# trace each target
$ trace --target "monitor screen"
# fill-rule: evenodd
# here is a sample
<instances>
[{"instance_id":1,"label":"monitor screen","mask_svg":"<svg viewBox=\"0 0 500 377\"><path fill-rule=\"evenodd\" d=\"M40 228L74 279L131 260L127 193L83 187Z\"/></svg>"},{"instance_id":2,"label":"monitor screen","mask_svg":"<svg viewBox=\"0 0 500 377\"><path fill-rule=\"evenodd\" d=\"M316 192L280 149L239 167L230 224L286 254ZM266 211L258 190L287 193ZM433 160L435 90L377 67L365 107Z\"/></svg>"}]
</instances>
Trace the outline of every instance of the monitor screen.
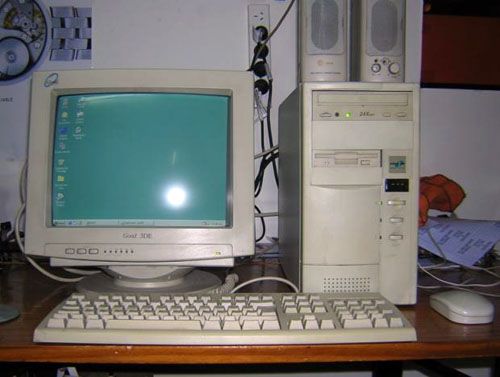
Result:
<instances>
[{"instance_id":1,"label":"monitor screen","mask_svg":"<svg viewBox=\"0 0 500 377\"><path fill-rule=\"evenodd\" d=\"M57 98L53 145L52 174L52 225L59 226L99 227L103 226L164 227L227 227L230 221L228 207L228 156L230 111L230 97L221 95L182 93L97 93L93 94L62 95Z\"/></svg>"}]
</instances>

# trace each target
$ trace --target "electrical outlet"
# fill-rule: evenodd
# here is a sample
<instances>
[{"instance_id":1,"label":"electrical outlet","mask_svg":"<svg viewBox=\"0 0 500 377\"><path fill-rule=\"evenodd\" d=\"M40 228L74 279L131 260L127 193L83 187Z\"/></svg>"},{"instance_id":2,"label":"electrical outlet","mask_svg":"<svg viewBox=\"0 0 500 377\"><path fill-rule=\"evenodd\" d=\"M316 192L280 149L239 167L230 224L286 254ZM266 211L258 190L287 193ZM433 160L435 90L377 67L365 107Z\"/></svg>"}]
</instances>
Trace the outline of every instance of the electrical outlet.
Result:
<instances>
[{"instance_id":1,"label":"electrical outlet","mask_svg":"<svg viewBox=\"0 0 500 377\"><path fill-rule=\"evenodd\" d=\"M248 4L248 29L249 51L249 63L251 63L254 55L254 50L260 38L261 40L267 38L267 36L270 31L270 13L269 4ZM266 61L270 66L270 52L266 57ZM268 41L267 46L269 52L270 50L270 46Z\"/></svg>"}]
</instances>

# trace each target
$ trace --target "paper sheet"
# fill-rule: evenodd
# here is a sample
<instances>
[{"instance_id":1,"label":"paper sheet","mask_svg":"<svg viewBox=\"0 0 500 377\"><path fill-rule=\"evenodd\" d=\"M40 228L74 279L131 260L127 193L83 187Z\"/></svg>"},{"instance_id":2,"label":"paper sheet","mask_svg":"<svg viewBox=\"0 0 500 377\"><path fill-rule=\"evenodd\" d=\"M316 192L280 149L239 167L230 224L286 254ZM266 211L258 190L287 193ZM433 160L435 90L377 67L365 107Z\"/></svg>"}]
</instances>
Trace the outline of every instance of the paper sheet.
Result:
<instances>
[{"instance_id":1,"label":"paper sheet","mask_svg":"<svg viewBox=\"0 0 500 377\"><path fill-rule=\"evenodd\" d=\"M470 267L483 257L500 239L500 221L492 221L470 220L447 218L429 218L427 224L423 227L419 229L419 246L424 249L427 250L440 257L445 257L448 261Z\"/></svg>"}]
</instances>

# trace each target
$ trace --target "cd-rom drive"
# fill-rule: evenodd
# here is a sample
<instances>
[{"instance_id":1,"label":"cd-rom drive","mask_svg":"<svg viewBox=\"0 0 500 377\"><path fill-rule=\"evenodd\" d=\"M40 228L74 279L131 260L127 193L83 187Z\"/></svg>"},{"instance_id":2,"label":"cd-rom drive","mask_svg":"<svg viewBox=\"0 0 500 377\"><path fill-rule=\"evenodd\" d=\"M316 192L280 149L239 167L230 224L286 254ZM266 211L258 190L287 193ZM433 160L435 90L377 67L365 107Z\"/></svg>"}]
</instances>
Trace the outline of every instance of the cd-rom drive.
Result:
<instances>
[{"instance_id":1,"label":"cd-rom drive","mask_svg":"<svg viewBox=\"0 0 500 377\"><path fill-rule=\"evenodd\" d=\"M416 273L418 214L419 93L417 85L385 83L303 83L281 105L279 115L280 152L279 225L280 253L286 275L306 292L380 292L396 304L410 304L416 301Z\"/></svg>"}]
</instances>

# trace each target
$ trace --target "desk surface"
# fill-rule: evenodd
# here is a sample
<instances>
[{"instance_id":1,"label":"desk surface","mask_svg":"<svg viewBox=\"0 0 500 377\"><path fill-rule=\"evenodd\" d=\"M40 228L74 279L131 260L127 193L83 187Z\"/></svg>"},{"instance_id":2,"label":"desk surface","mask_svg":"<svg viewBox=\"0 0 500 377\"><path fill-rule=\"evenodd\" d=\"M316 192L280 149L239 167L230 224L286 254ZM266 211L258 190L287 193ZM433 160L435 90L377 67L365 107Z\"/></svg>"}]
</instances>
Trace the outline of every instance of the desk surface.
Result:
<instances>
[{"instance_id":1,"label":"desk surface","mask_svg":"<svg viewBox=\"0 0 500 377\"><path fill-rule=\"evenodd\" d=\"M500 299L493 299L497 313L494 324L461 326L448 321L429 308L429 293L419 292L418 305L399 308L416 328L418 341L404 343L263 346L136 346L96 345L64 345L34 344L31 339L35 327L54 306L73 291L74 286L53 281L26 265L14 265L0 272L1 286L0 302L14 306L21 311L21 317L0 325L0 362L44 362L114 364L234 364L299 363L343 362L485 357L500 356ZM256 261L240 267L238 272L244 281L251 276L280 274L280 268L276 260ZM252 288L257 291L275 291L281 288L276 282L265 282Z\"/></svg>"}]
</instances>

